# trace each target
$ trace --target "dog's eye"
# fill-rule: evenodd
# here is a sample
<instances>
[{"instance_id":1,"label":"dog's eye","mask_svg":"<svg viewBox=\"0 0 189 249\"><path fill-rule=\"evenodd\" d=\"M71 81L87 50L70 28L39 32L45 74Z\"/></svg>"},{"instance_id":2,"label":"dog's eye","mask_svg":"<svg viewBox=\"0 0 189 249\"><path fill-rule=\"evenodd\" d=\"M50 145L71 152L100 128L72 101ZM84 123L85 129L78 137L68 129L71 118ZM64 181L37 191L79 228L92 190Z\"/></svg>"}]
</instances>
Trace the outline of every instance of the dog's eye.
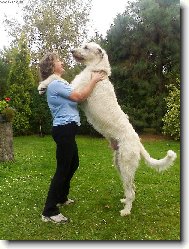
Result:
<instances>
[{"instance_id":1,"label":"dog's eye","mask_svg":"<svg viewBox=\"0 0 189 249\"><path fill-rule=\"evenodd\" d=\"M87 45L83 47L85 48L83 49L88 49Z\"/></svg>"}]
</instances>

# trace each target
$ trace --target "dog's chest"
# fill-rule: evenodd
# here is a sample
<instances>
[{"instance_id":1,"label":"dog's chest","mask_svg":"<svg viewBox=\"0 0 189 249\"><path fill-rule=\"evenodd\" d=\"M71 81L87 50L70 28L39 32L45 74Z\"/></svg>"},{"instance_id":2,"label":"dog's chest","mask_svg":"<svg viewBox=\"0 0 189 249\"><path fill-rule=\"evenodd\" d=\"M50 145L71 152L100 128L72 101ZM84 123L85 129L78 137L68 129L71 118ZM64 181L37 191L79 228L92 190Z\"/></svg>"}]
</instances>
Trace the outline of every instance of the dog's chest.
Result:
<instances>
[{"instance_id":1,"label":"dog's chest","mask_svg":"<svg viewBox=\"0 0 189 249\"><path fill-rule=\"evenodd\" d=\"M71 83L74 88L75 89L79 90L81 89L89 83L91 79L91 72L83 70L85 71L82 72L74 78L74 79Z\"/></svg>"},{"instance_id":2,"label":"dog's chest","mask_svg":"<svg viewBox=\"0 0 189 249\"><path fill-rule=\"evenodd\" d=\"M109 79L106 79L98 83L97 84L94 89L90 97L94 97L98 96L100 98L105 98L112 99L110 98L115 97L114 87L113 86L110 82Z\"/></svg>"},{"instance_id":3,"label":"dog's chest","mask_svg":"<svg viewBox=\"0 0 189 249\"><path fill-rule=\"evenodd\" d=\"M90 110L96 109L95 107L96 105L100 105L103 109L107 108L109 105L110 100L113 103L117 103L117 101L113 85L111 83L108 78L104 80L99 82L98 82L90 95L84 103L82 103L82 106L85 106L85 110L88 109L92 109ZM85 70L75 77L75 78L71 83L75 89L80 91L81 90L90 82L91 78L91 71L87 70Z\"/></svg>"}]
</instances>

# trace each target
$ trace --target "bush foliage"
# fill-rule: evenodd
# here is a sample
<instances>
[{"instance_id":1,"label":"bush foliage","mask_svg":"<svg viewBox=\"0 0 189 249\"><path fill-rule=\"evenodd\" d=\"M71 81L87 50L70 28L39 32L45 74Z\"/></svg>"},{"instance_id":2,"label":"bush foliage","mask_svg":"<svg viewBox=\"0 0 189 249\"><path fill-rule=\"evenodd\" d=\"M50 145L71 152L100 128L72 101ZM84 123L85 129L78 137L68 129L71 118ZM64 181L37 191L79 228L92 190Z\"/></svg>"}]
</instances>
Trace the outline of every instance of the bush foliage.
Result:
<instances>
[{"instance_id":1,"label":"bush foliage","mask_svg":"<svg viewBox=\"0 0 189 249\"><path fill-rule=\"evenodd\" d=\"M164 134L170 135L172 137L176 140L180 139L180 80L178 79L176 79L176 83L174 84L169 85L169 93L167 97L166 98L167 107L167 111L163 119L164 124L163 126L163 130Z\"/></svg>"}]
</instances>

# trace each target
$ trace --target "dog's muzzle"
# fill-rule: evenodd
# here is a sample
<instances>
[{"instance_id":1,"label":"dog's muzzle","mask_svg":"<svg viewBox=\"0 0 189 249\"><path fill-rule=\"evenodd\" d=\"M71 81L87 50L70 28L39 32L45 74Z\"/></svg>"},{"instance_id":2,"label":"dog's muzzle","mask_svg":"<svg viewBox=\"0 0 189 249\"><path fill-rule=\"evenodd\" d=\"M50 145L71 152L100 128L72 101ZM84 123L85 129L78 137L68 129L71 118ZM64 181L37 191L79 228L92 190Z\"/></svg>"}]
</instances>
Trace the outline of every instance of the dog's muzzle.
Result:
<instances>
[{"instance_id":1,"label":"dog's muzzle","mask_svg":"<svg viewBox=\"0 0 189 249\"><path fill-rule=\"evenodd\" d=\"M81 55L77 54L76 50L72 50L71 52L74 58L75 59L80 62L84 60L84 59Z\"/></svg>"}]
</instances>

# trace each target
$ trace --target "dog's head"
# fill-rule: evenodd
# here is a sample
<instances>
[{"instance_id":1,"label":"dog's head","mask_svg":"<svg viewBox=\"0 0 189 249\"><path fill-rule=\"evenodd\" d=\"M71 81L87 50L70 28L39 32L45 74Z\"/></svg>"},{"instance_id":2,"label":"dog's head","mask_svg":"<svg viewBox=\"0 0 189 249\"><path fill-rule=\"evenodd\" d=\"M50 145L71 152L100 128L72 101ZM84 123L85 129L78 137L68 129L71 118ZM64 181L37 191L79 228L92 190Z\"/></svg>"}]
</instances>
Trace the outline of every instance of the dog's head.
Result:
<instances>
[{"instance_id":1,"label":"dog's head","mask_svg":"<svg viewBox=\"0 0 189 249\"><path fill-rule=\"evenodd\" d=\"M78 48L72 50L73 58L74 56L75 60L87 66L95 67L94 68L94 69L98 69L106 71L109 76L110 74L110 68L108 60L108 57L105 51L97 44L93 42L91 42L83 45L82 47ZM108 70L103 70L106 68Z\"/></svg>"},{"instance_id":2,"label":"dog's head","mask_svg":"<svg viewBox=\"0 0 189 249\"><path fill-rule=\"evenodd\" d=\"M103 49L97 44L93 42L91 42L83 45L82 47L78 48L72 50L73 57L78 61L84 64L89 65L87 64L91 63L95 61L98 61L103 58L104 54Z\"/></svg>"}]
</instances>

